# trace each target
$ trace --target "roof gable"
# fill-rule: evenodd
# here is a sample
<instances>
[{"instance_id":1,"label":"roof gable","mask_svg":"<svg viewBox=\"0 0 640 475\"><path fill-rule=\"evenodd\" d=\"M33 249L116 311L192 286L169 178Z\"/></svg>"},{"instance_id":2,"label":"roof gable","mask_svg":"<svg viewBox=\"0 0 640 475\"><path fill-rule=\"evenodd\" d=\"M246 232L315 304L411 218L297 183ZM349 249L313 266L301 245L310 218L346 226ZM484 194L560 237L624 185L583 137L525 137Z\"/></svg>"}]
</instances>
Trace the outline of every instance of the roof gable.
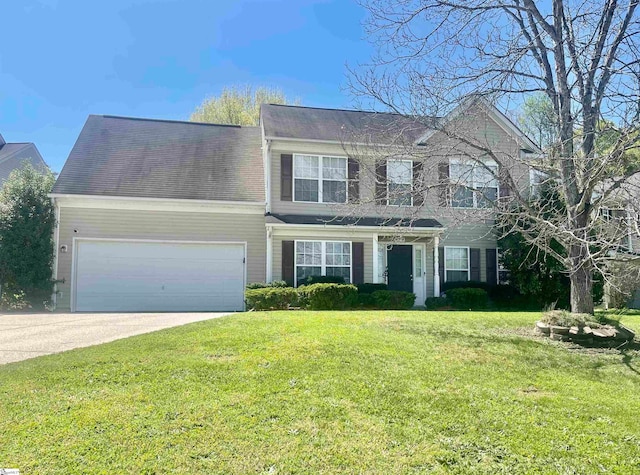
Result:
<instances>
[{"instance_id":1,"label":"roof gable","mask_svg":"<svg viewBox=\"0 0 640 475\"><path fill-rule=\"evenodd\" d=\"M448 114L441 119L442 124L452 121L461 116L467 111L474 107L481 107L495 123L517 142L521 148L533 153L541 153L539 146L532 140L503 113L496 107L485 100L476 98L465 101ZM418 144L422 144L428 141L431 136L437 132L437 127L428 131L415 142Z\"/></svg>"}]
</instances>

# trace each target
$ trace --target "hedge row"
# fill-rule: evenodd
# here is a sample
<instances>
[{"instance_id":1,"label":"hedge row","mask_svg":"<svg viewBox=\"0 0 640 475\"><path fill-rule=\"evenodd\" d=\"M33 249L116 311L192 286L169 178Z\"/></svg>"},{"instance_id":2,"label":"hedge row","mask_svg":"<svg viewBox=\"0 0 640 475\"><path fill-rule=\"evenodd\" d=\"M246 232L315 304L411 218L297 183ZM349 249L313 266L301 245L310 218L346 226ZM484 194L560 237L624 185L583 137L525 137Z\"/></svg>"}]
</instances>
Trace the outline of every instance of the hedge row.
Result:
<instances>
[{"instance_id":1,"label":"hedge row","mask_svg":"<svg viewBox=\"0 0 640 475\"><path fill-rule=\"evenodd\" d=\"M361 284L357 286L349 284L327 283L316 283L309 285L305 285L297 288L277 286L267 286L267 284L253 284L245 291L245 299L248 308L256 310L278 310L296 307L312 310L344 310L358 308L385 309L411 309L415 302L415 294L408 292L393 291L387 290L385 284Z\"/></svg>"},{"instance_id":2,"label":"hedge row","mask_svg":"<svg viewBox=\"0 0 640 475\"><path fill-rule=\"evenodd\" d=\"M489 308L499 310L541 310L541 303L531 296L521 294L513 285L497 285L484 282L466 281L446 283L440 288L446 296L429 298L424 302L428 310L441 309L478 310Z\"/></svg>"}]
</instances>

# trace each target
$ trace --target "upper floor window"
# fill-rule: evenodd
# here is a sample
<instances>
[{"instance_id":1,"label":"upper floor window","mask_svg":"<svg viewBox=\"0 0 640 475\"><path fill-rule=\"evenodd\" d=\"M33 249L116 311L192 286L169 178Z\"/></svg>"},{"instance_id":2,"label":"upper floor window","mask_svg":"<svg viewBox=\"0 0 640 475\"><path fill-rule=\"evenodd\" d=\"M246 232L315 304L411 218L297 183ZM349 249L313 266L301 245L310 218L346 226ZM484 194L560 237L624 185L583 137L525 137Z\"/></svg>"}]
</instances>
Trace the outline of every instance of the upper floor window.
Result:
<instances>
[{"instance_id":1,"label":"upper floor window","mask_svg":"<svg viewBox=\"0 0 640 475\"><path fill-rule=\"evenodd\" d=\"M348 176L347 161L346 157L339 157L295 154L293 162L294 196L294 201L328 203L345 203L347 199L347 180Z\"/></svg>"},{"instance_id":2,"label":"upper floor window","mask_svg":"<svg viewBox=\"0 0 640 475\"><path fill-rule=\"evenodd\" d=\"M484 162L484 164L473 162L455 161L451 161L449 173L450 179L453 185L453 190L451 198L453 207L464 208L487 208L498 199L498 182L497 178L498 170L498 165L494 162Z\"/></svg>"},{"instance_id":3,"label":"upper floor window","mask_svg":"<svg viewBox=\"0 0 640 475\"><path fill-rule=\"evenodd\" d=\"M387 161L387 188L388 204L395 206L412 206L413 202L412 192L413 172L413 162L410 160L400 160L394 159Z\"/></svg>"}]
</instances>

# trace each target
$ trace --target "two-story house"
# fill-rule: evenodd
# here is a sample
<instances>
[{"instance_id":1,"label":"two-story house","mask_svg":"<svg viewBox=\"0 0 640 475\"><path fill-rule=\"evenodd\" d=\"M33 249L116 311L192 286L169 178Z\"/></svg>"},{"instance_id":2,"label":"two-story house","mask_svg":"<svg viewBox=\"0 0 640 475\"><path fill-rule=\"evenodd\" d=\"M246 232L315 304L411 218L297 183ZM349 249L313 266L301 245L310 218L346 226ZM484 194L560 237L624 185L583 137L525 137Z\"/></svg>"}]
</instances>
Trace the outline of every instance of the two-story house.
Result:
<instances>
[{"instance_id":1,"label":"two-story house","mask_svg":"<svg viewBox=\"0 0 640 475\"><path fill-rule=\"evenodd\" d=\"M389 288L414 292L420 305L428 296L439 295L442 282L459 280L498 281L497 248L486 200L497 199L509 190L490 174L469 164L440 131L401 115L368 112L264 104L259 128L90 115L51 193L57 209L55 276L57 283L57 309L75 311L153 311L242 310L244 286L249 282L284 280L296 286L312 275L342 276L347 283L386 282ZM537 149L502 113L485 104L472 104L437 121L456 120L462 129L469 123L468 133L479 134L491 148L506 157L520 157L523 152ZM488 215L478 219L471 211L486 208ZM456 186L441 186L449 178Z\"/></svg>"}]
</instances>

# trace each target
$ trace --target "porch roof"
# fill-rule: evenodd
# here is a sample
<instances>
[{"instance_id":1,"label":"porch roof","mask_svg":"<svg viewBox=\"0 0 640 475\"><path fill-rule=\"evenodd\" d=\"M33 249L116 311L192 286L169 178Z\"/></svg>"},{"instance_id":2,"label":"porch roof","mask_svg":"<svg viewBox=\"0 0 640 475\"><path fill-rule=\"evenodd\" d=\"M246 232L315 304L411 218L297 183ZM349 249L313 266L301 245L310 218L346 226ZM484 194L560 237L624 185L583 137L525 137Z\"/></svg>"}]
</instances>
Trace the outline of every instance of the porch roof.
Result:
<instances>
[{"instance_id":1,"label":"porch roof","mask_svg":"<svg viewBox=\"0 0 640 475\"><path fill-rule=\"evenodd\" d=\"M345 227L343 226L366 227L377 227L389 231L393 228L406 230L437 229L437 230L444 229L441 223L434 219L428 218L422 218L410 219L404 218L364 217L342 216L310 215L300 215L266 214L266 224L273 224L307 225Z\"/></svg>"}]
</instances>

